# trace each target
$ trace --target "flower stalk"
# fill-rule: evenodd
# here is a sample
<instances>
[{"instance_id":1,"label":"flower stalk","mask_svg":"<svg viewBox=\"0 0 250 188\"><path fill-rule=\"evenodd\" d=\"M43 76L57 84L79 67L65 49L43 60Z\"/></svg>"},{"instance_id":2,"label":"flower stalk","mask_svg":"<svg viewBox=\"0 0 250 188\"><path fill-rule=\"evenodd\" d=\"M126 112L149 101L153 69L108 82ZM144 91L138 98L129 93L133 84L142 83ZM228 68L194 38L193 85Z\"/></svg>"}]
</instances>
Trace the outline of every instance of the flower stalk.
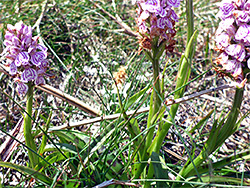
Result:
<instances>
[{"instance_id":1,"label":"flower stalk","mask_svg":"<svg viewBox=\"0 0 250 188\"><path fill-rule=\"evenodd\" d=\"M154 83L153 88L154 88L153 93L153 100L151 100L151 102L150 106L153 108L152 113L150 116L153 117L159 110L161 106L161 94L160 81L159 77L160 73L159 63L159 59L154 58L152 62L153 72L153 79ZM154 129L149 129L149 131L146 140L146 148L148 148L151 144L153 139ZM153 53L153 57L155 57L154 54L158 52L156 46L156 49L153 49L154 55ZM150 124L152 123L148 122L147 127L148 128L152 125ZM150 120L152 118L149 118L149 122Z\"/></svg>"},{"instance_id":2,"label":"flower stalk","mask_svg":"<svg viewBox=\"0 0 250 188\"><path fill-rule=\"evenodd\" d=\"M147 125L148 131L146 138L145 145L142 156L139 161L147 161L150 156L150 152L148 152L148 149L152 143L154 135L154 130L151 125L160 118L156 117L162 105L162 94L159 75L160 75L160 68L159 61L164 51L167 55L173 51L175 43L174 37L176 33L175 27L175 23L179 19L175 12L172 8L179 7L180 3L180 0L167 1L163 0L135 0L132 2L137 3L138 7L137 11L138 15L137 23L139 31L142 37L140 39L140 48L144 50L146 57L151 61L153 69L153 80L154 82L153 87L154 89L151 97L150 104L150 108ZM146 164L140 162L136 165L134 174L136 179L140 177L142 172L146 165ZM153 177L153 169L151 164L148 170L148 174L144 174L144 177L149 178ZM145 183L145 187L150 187L150 182ZM160 123L159 127L163 126Z\"/></svg>"},{"instance_id":3,"label":"flower stalk","mask_svg":"<svg viewBox=\"0 0 250 188\"><path fill-rule=\"evenodd\" d=\"M176 86L176 90L174 97L175 99L180 98L183 96L185 88L183 87L187 82L189 78L191 67L191 61L194 49L193 50L194 39L193 30L194 32L193 17L193 4L192 0L187 0L186 2L187 8L186 10L187 14L188 36L187 47L185 53L182 57L180 61L180 65L178 73L177 81ZM164 126L158 128L157 134L152 144L149 149L149 153L150 153L154 152L159 153L161 146L170 127L176 114L177 110L179 106L178 104L175 104L171 106L169 113L166 123L162 125ZM181 88L183 89L178 89Z\"/></svg>"},{"instance_id":4,"label":"flower stalk","mask_svg":"<svg viewBox=\"0 0 250 188\"><path fill-rule=\"evenodd\" d=\"M34 169L34 168L38 163L38 158L37 156L33 151L35 152L37 151L36 145L34 141L34 138L32 134L32 118L31 120L32 115L33 97L33 85L32 87L31 83L28 83L27 99L26 108L26 113L24 120L24 135L26 144L32 151L29 150L28 149L28 154L30 162L30 167Z\"/></svg>"}]
</instances>

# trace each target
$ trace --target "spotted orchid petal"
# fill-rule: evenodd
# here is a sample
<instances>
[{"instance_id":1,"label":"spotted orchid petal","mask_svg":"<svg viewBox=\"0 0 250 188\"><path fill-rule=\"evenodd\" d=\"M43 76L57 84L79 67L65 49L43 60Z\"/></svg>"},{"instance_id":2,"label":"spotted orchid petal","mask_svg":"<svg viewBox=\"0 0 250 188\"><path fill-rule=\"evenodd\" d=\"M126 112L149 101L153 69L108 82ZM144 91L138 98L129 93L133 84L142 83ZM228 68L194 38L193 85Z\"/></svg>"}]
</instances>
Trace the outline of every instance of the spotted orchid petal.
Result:
<instances>
[{"instance_id":1,"label":"spotted orchid petal","mask_svg":"<svg viewBox=\"0 0 250 188\"><path fill-rule=\"evenodd\" d=\"M179 7L180 5L180 1L182 0L168 0L167 3L169 6L175 7Z\"/></svg>"},{"instance_id":2,"label":"spotted orchid petal","mask_svg":"<svg viewBox=\"0 0 250 188\"><path fill-rule=\"evenodd\" d=\"M27 82L36 80L37 76L38 76L36 70L35 70L31 68L28 68L24 70L21 76L21 81L25 83L27 83Z\"/></svg>"},{"instance_id":3,"label":"spotted orchid petal","mask_svg":"<svg viewBox=\"0 0 250 188\"><path fill-rule=\"evenodd\" d=\"M167 15L167 11L162 7L159 8L161 9L157 12L160 17L165 17Z\"/></svg>"},{"instance_id":4,"label":"spotted orchid petal","mask_svg":"<svg viewBox=\"0 0 250 188\"><path fill-rule=\"evenodd\" d=\"M37 45L37 49L38 49L42 51L47 52L48 49L46 49L48 48L43 45L39 44Z\"/></svg>"},{"instance_id":5,"label":"spotted orchid petal","mask_svg":"<svg viewBox=\"0 0 250 188\"><path fill-rule=\"evenodd\" d=\"M7 30L4 37L5 37L6 40L11 41L12 41L12 38L16 36L15 35Z\"/></svg>"},{"instance_id":6,"label":"spotted orchid petal","mask_svg":"<svg viewBox=\"0 0 250 188\"><path fill-rule=\"evenodd\" d=\"M245 58L246 53L245 52L244 46L240 44L231 44L233 45L229 45L225 50L225 52L239 61L242 62Z\"/></svg>"},{"instance_id":7,"label":"spotted orchid petal","mask_svg":"<svg viewBox=\"0 0 250 188\"><path fill-rule=\"evenodd\" d=\"M17 72L17 67L15 63L13 61L10 65L9 70L10 75L14 76Z\"/></svg>"},{"instance_id":8,"label":"spotted orchid petal","mask_svg":"<svg viewBox=\"0 0 250 188\"><path fill-rule=\"evenodd\" d=\"M243 9L245 2L246 4L246 0L237 0L234 2L237 7L241 9L242 7Z\"/></svg>"},{"instance_id":9,"label":"spotted orchid petal","mask_svg":"<svg viewBox=\"0 0 250 188\"><path fill-rule=\"evenodd\" d=\"M9 53L15 56L19 54L18 53L20 52L20 49L18 47L14 46L10 46L8 51L11 52Z\"/></svg>"},{"instance_id":10,"label":"spotted orchid petal","mask_svg":"<svg viewBox=\"0 0 250 188\"><path fill-rule=\"evenodd\" d=\"M175 12L175 11L171 9L171 18L176 22L178 22L179 18Z\"/></svg>"},{"instance_id":11,"label":"spotted orchid petal","mask_svg":"<svg viewBox=\"0 0 250 188\"><path fill-rule=\"evenodd\" d=\"M241 63L236 63L234 68L232 72L232 76L237 78L238 76L242 75L243 71L242 73L242 67Z\"/></svg>"},{"instance_id":12,"label":"spotted orchid petal","mask_svg":"<svg viewBox=\"0 0 250 188\"><path fill-rule=\"evenodd\" d=\"M28 85L25 84L21 82L19 84L18 82L17 89L18 93L21 95L25 95L27 93L28 89Z\"/></svg>"},{"instance_id":13,"label":"spotted orchid petal","mask_svg":"<svg viewBox=\"0 0 250 188\"><path fill-rule=\"evenodd\" d=\"M227 72L233 72L234 68L235 69L237 62L236 60L228 60L226 64L224 64L224 67Z\"/></svg>"},{"instance_id":14,"label":"spotted orchid petal","mask_svg":"<svg viewBox=\"0 0 250 188\"><path fill-rule=\"evenodd\" d=\"M45 84L45 80L42 76L38 76L36 80L35 79L35 84L38 85L44 85Z\"/></svg>"},{"instance_id":15,"label":"spotted orchid petal","mask_svg":"<svg viewBox=\"0 0 250 188\"><path fill-rule=\"evenodd\" d=\"M38 51L40 52L36 52L35 54L31 55L31 60L32 64L35 64L33 65L39 66L43 60L47 57L47 53L42 51Z\"/></svg>"},{"instance_id":16,"label":"spotted orchid petal","mask_svg":"<svg viewBox=\"0 0 250 188\"><path fill-rule=\"evenodd\" d=\"M220 48L224 48L228 46L230 41L230 36L226 33L224 32L216 36L217 47L218 46Z\"/></svg>"},{"instance_id":17,"label":"spotted orchid petal","mask_svg":"<svg viewBox=\"0 0 250 188\"><path fill-rule=\"evenodd\" d=\"M40 65L41 68L47 68L49 65L48 60L43 60Z\"/></svg>"},{"instance_id":18,"label":"spotted orchid petal","mask_svg":"<svg viewBox=\"0 0 250 188\"><path fill-rule=\"evenodd\" d=\"M228 54L224 52L222 53L221 53L219 57L218 56L217 60L217 62L218 60L221 65L225 65L227 62L229 58Z\"/></svg>"},{"instance_id":19,"label":"spotted orchid petal","mask_svg":"<svg viewBox=\"0 0 250 188\"><path fill-rule=\"evenodd\" d=\"M171 21L167 18L166 17L165 22L167 26L170 30L173 29L173 25Z\"/></svg>"},{"instance_id":20,"label":"spotted orchid petal","mask_svg":"<svg viewBox=\"0 0 250 188\"><path fill-rule=\"evenodd\" d=\"M11 46L12 44L12 42L8 40L4 40L3 44L7 47L7 46Z\"/></svg>"},{"instance_id":21,"label":"spotted orchid petal","mask_svg":"<svg viewBox=\"0 0 250 188\"><path fill-rule=\"evenodd\" d=\"M15 29L15 27L13 25L9 24L7 24L7 28L9 32L14 33Z\"/></svg>"},{"instance_id":22,"label":"spotted orchid petal","mask_svg":"<svg viewBox=\"0 0 250 188\"><path fill-rule=\"evenodd\" d=\"M156 12L160 11L160 0L147 0L146 2L141 4L142 9L145 11L145 10L152 13L156 13Z\"/></svg>"},{"instance_id":23,"label":"spotted orchid petal","mask_svg":"<svg viewBox=\"0 0 250 188\"><path fill-rule=\"evenodd\" d=\"M24 46L31 43L32 41L32 37L26 35L26 36L23 37L21 41L22 45Z\"/></svg>"},{"instance_id":24,"label":"spotted orchid petal","mask_svg":"<svg viewBox=\"0 0 250 188\"><path fill-rule=\"evenodd\" d=\"M161 18L157 20L157 27L160 28L164 29L166 24L166 22L164 18Z\"/></svg>"},{"instance_id":25,"label":"spotted orchid petal","mask_svg":"<svg viewBox=\"0 0 250 188\"><path fill-rule=\"evenodd\" d=\"M223 3L221 7L220 6L221 13L222 11L222 15L225 19L226 18L232 15L232 10L236 9L235 8L233 4L234 3Z\"/></svg>"},{"instance_id":26,"label":"spotted orchid petal","mask_svg":"<svg viewBox=\"0 0 250 188\"><path fill-rule=\"evenodd\" d=\"M148 11L143 11L141 14L139 19L138 20L139 23L141 20L141 23L147 19L150 15Z\"/></svg>"},{"instance_id":27,"label":"spotted orchid petal","mask_svg":"<svg viewBox=\"0 0 250 188\"><path fill-rule=\"evenodd\" d=\"M15 24L15 27L16 31L20 33L21 34L23 34L23 31L24 25L22 21L18 22Z\"/></svg>"},{"instance_id":28,"label":"spotted orchid petal","mask_svg":"<svg viewBox=\"0 0 250 188\"><path fill-rule=\"evenodd\" d=\"M244 24L240 26L235 35L235 39L240 41L241 40L245 39L250 33L250 26L246 24Z\"/></svg>"},{"instance_id":29,"label":"spotted orchid petal","mask_svg":"<svg viewBox=\"0 0 250 188\"><path fill-rule=\"evenodd\" d=\"M249 15L250 14L245 11L244 11L237 10L233 12L234 15L237 21L237 22L241 22L245 23L249 22L250 18Z\"/></svg>"},{"instance_id":30,"label":"spotted orchid petal","mask_svg":"<svg viewBox=\"0 0 250 188\"><path fill-rule=\"evenodd\" d=\"M244 5L244 10L246 11L250 11L250 1L247 1Z\"/></svg>"},{"instance_id":31,"label":"spotted orchid petal","mask_svg":"<svg viewBox=\"0 0 250 188\"><path fill-rule=\"evenodd\" d=\"M144 22L140 24L139 27L139 31L142 33L146 33L148 29L145 23Z\"/></svg>"},{"instance_id":32,"label":"spotted orchid petal","mask_svg":"<svg viewBox=\"0 0 250 188\"><path fill-rule=\"evenodd\" d=\"M12 38L12 44L15 46L19 46L20 45L20 41L18 37L14 36Z\"/></svg>"},{"instance_id":33,"label":"spotted orchid petal","mask_svg":"<svg viewBox=\"0 0 250 188\"><path fill-rule=\"evenodd\" d=\"M168 0L161 0L160 6L161 5L162 7L166 6Z\"/></svg>"},{"instance_id":34,"label":"spotted orchid petal","mask_svg":"<svg viewBox=\"0 0 250 188\"><path fill-rule=\"evenodd\" d=\"M22 51L24 52L20 52L17 56L15 60L15 62L17 66L26 65L29 63L30 58L28 52Z\"/></svg>"},{"instance_id":35,"label":"spotted orchid petal","mask_svg":"<svg viewBox=\"0 0 250 188\"><path fill-rule=\"evenodd\" d=\"M30 26L26 26L25 24L25 27L23 29L23 34L27 36L32 37L32 27Z\"/></svg>"}]
</instances>

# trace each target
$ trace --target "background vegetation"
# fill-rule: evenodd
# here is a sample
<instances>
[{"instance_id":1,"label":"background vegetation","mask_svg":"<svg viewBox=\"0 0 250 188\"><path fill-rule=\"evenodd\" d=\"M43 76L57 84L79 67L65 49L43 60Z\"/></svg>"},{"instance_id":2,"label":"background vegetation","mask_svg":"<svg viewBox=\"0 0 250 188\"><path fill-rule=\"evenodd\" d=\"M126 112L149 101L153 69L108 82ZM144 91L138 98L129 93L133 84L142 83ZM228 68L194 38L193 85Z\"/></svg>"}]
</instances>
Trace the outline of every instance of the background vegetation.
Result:
<instances>
[{"instance_id":1,"label":"background vegetation","mask_svg":"<svg viewBox=\"0 0 250 188\"><path fill-rule=\"evenodd\" d=\"M113 79L113 73L118 71L121 66L125 66L127 75L125 83L120 87L119 94L123 103L128 105L130 110L149 106L150 97L145 93L129 107L128 102L129 98L152 83L152 69L151 64L139 50L138 42L135 37L125 33L118 23L110 17L108 13L130 26L133 31L137 30L135 21L136 17L136 6L131 4L131 0L76 1L68 0L1 0L0 5L0 52L2 52L5 29L7 24L14 24L21 20L28 25L34 26L34 34L39 35L41 40L49 49L48 57L50 65L48 73L47 84L64 92L80 100L100 112L104 117L120 112L117 92ZM58 126L75 124L82 120L95 118L94 116L64 100L36 88L34 99L34 132L38 146L45 140L47 144L42 153L48 163L44 163L45 174L51 178L51 182L41 181L35 181L31 179L32 173L27 173L24 168L21 172L8 168L0 168L2 186L12 186L25 187L29 184L35 186L42 186L51 183L51 187L60 186L91 187L112 179L121 180L131 180L131 169L133 165L134 153L131 137L122 121L122 117L78 126L71 129L63 129L46 132ZM171 127L170 131L161 150L160 155L169 178L165 180L170 182L188 158L188 153L193 150L197 150L197 155L213 125L214 120L230 110L233 90L223 90L218 92L207 95L182 103L177 113L175 126ZM218 77L212 67L212 62L216 55L213 50L214 45L213 36L218 24L216 0L194 0L194 26L198 31L198 35L192 67L191 78L186 90L185 95L193 93L230 82L227 78ZM245 118L237 132L217 151L212 155L207 163L226 160L225 164L216 167L212 166L207 176L210 180L200 184L196 182L192 186L215 186L220 187L242 185L249 180L249 156L242 158L237 156L238 152L249 149L249 118ZM17 94L12 78L1 72L0 77L0 139L0 145L7 139L6 132L10 133L22 117L25 100ZM183 1L180 8L176 11L180 18L176 26L177 33L176 38L177 44L173 54L166 54L161 60L161 71L168 64L164 75L165 89L170 98L174 90L177 71L180 58L185 49L187 28L186 21L185 4ZM8 161L25 166L27 159L27 148L20 144L12 153ZM247 84L242 109L242 115L249 110L249 88ZM147 112L137 115L137 121L142 131L146 129L146 122ZM213 179L214 174L222 177L226 175L232 179ZM191 129L202 119L206 121L196 129ZM41 136L41 129L45 131L46 139ZM210 113L211 117L204 119ZM5 155L2 149L0 155ZM233 155L234 159L227 157Z\"/></svg>"}]
</instances>

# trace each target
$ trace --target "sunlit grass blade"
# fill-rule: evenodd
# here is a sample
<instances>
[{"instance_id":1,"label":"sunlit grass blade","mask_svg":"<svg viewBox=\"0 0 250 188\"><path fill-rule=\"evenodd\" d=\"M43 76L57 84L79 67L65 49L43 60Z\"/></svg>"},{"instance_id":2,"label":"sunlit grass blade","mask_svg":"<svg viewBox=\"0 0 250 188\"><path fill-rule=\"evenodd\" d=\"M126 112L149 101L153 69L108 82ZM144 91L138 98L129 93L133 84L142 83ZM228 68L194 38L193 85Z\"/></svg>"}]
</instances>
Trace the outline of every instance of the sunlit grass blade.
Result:
<instances>
[{"instance_id":1,"label":"sunlit grass blade","mask_svg":"<svg viewBox=\"0 0 250 188\"><path fill-rule=\"evenodd\" d=\"M33 169L28 167L15 164L7 162L4 162L0 161L0 166L13 169L19 171L32 177L41 182L45 185L46 185L50 186L52 183L52 179L47 176L44 174L37 171Z\"/></svg>"}]
</instances>

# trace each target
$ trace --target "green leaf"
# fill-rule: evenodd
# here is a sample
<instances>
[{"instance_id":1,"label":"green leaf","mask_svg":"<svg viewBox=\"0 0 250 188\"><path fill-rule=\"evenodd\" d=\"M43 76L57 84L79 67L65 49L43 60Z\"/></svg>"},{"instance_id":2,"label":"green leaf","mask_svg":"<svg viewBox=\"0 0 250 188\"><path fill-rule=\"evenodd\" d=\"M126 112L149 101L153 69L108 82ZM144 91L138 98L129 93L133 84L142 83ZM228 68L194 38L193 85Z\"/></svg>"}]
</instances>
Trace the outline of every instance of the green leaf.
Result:
<instances>
[{"instance_id":1,"label":"green leaf","mask_svg":"<svg viewBox=\"0 0 250 188\"><path fill-rule=\"evenodd\" d=\"M208 175L210 176L202 176L201 179L203 183L220 183L232 185L238 185L242 183L240 178L227 177L221 176L214 176ZM249 181L244 181L243 185L248 186L250 185L250 181L248 180ZM200 180L198 179L197 181L199 182Z\"/></svg>"},{"instance_id":2,"label":"green leaf","mask_svg":"<svg viewBox=\"0 0 250 188\"><path fill-rule=\"evenodd\" d=\"M165 169L163 169L160 159L158 154L154 152L152 152L151 158L151 162L153 166L154 170L155 178L158 179L163 179L167 180L168 178L168 171ZM162 181L157 181L156 183L157 187L169 187L166 182Z\"/></svg>"},{"instance_id":3,"label":"green leaf","mask_svg":"<svg viewBox=\"0 0 250 188\"><path fill-rule=\"evenodd\" d=\"M211 152L215 151L214 150L214 148L216 144L217 140L220 130L220 129L222 125L221 122L218 126L218 122L216 119L213 124L212 128L210 132L208 140L206 142L205 147L204 145L203 149L207 154L207 156L206 157L211 154Z\"/></svg>"},{"instance_id":4,"label":"green leaf","mask_svg":"<svg viewBox=\"0 0 250 188\"><path fill-rule=\"evenodd\" d=\"M39 166L35 168L38 169L42 169L42 168L44 169L50 165L47 163L53 164L57 162L65 160L65 156L67 156L69 159L70 155L69 157L69 152L65 152L63 156L62 153L58 151L56 151L52 153L47 156L45 157L47 158L45 158L47 162L43 161L42 161L37 165Z\"/></svg>"},{"instance_id":5,"label":"green leaf","mask_svg":"<svg viewBox=\"0 0 250 188\"><path fill-rule=\"evenodd\" d=\"M208 114L199 121L189 132L190 134L194 133L195 130L200 128L211 116L214 111L215 110L211 110Z\"/></svg>"},{"instance_id":6,"label":"green leaf","mask_svg":"<svg viewBox=\"0 0 250 188\"><path fill-rule=\"evenodd\" d=\"M43 154L45 146L46 146L48 138L47 131L49 127L50 122L52 114L52 111L51 111L45 125L45 129L44 133L46 134L43 134L42 139L42 141L40 147L38 151L38 154L41 154L39 155ZM39 161L41 161L40 158Z\"/></svg>"},{"instance_id":7,"label":"green leaf","mask_svg":"<svg viewBox=\"0 0 250 188\"><path fill-rule=\"evenodd\" d=\"M32 176L32 177L46 185L51 185L53 181L52 180L52 179L47 176L46 175L35 170L31 168L24 166L22 166L15 164L7 162L4 162L0 161L0 166L13 169L28 175Z\"/></svg>"},{"instance_id":8,"label":"green leaf","mask_svg":"<svg viewBox=\"0 0 250 188\"><path fill-rule=\"evenodd\" d=\"M175 99L180 98L184 95L185 87L189 78L191 67L191 62L190 62L192 54L193 45L198 33L195 31L190 39L186 48L185 52L180 61L180 65L179 67L177 80L176 84L176 88L174 96ZM157 135L155 137L149 149L148 148L149 153L153 152L159 152L159 151L166 136L170 127L173 123L172 123L178 110L179 104L173 104L170 109L168 117L166 123L162 124L162 129L158 129Z\"/></svg>"},{"instance_id":9,"label":"green leaf","mask_svg":"<svg viewBox=\"0 0 250 188\"><path fill-rule=\"evenodd\" d=\"M239 129L240 126L242 121L250 114L250 112L247 113L238 120L238 122L236 122L235 126L232 130L232 133L230 134L232 134Z\"/></svg>"},{"instance_id":10,"label":"green leaf","mask_svg":"<svg viewBox=\"0 0 250 188\"><path fill-rule=\"evenodd\" d=\"M147 121L147 127L149 127L153 124L151 124L151 120L153 115L153 99L154 101L153 93L154 93L153 89L151 95L150 100L150 104L149 113Z\"/></svg>"},{"instance_id":11,"label":"green leaf","mask_svg":"<svg viewBox=\"0 0 250 188\"><path fill-rule=\"evenodd\" d=\"M236 92L234 98L233 106L231 109L230 114L229 114L227 119L225 123L222 127L218 136L218 140L216 144L215 148L217 148L222 144L223 144L226 139L233 134L233 131L231 130L235 130L235 127L237 127L237 121L240 111L241 104L243 99L244 88L236 88Z\"/></svg>"},{"instance_id":12,"label":"green leaf","mask_svg":"<svg viewBox=\"0 0 250 188\"><path fill-rule=\"evenodd\" d=\"M213 169L216 169L221 170L221 168L227 165L229 165L237 161L244 161L242 160L248 161L250 158L250 151L248 148L248 150L235 154L235 153L220 160L216 162L211 164L205 164L201 165L198 169L199 173L203 173L201 174L208 172L209 168L209 166L207 165L211 165Z\"/></svg>"},{"instance_id":13,"label":"green leaf","mask_svg":"<svg viewBox=\"0 0 250 188\"><path fill-rule=\"evenodd\" d=\"M145 148L144 147L143 136L139 134L141 133L137 119L133 118L130 121L130 123L128 123L127 127L130 133L133 133L132 138L133 139L134 139L133 143L134 145L133 147L135 148L134 152L138 152L139 151L140 156L142 156Z\"/></svg>"},{"instance_id":14,"label":"green leaf","mask_svg":"<svg viewBox=\"0 0 250 188\"><path fill-rule=\"evenodd\" d=\"M160 120L164 117L166 109L166 108L164 105L159 111L159 113L156 113L151 120L151 121L150 125L152 125L159 120Z\"/></svg>"},{"instance_id":15,"label":"green leaf","mask_svg":"<svg viewBox=\"0 0 250 188\"><path fill-rule=\"evenodd\" d=\"M53 151L57 150L58 147L60 150L69 152L73 154L77 155L77 149L74 145L65 143L58 143L56 144L57 148L56 149L55 145L50 144L46 145L45 150L46 151Z\"/></svg>"},{"instance_id":16,"label":"green leaf","mask_svg":"<svg viewBox=\"0 0 250 188\"><path fill-rule=\"evenodd\" d=\"M56 130L58 131L54 131L52 132L58 136L58 137L62 138L61 141L65 143L74 143L75 146L81 150L82 149L86 146L86 140L87 142L89 138L77 131L63 130Z\"/></svg>"},{"instance_id":17,"label":"green leaf","mask_svg":"<svg viewBox=\"0 0 250 188\"><path fill-rule=\"evenodd\" d=\"M124 111L127 111L129 107L130 107L142 96L146 93L151 86L150 83L148 86L141 90L137 93L130 97L124 106L125 106Z\"/></svg>"}]
</instances>

